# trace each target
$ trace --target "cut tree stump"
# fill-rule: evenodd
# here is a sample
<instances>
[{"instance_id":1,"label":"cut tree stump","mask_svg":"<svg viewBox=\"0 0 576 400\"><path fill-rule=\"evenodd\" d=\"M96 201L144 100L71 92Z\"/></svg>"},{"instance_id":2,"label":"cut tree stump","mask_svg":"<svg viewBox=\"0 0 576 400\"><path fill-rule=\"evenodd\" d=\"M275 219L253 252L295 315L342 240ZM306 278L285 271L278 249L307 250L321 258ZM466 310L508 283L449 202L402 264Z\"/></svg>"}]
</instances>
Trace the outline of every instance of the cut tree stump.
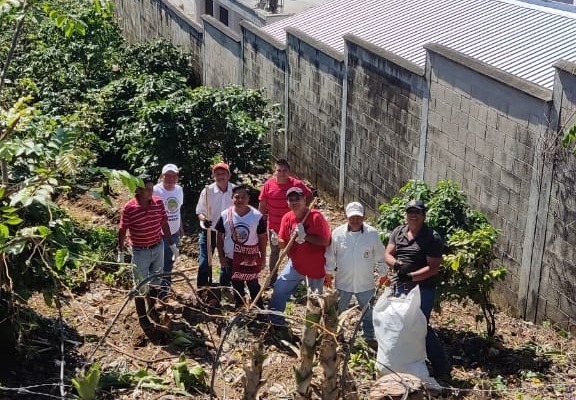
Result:
<instances>
[{"instance_id":1,"label":"cut tree stump","mask_svg":"<svg viewBox=\"0 0 576 400\"><path fill-rule=\"evenodd\" d=\"M379 378L373 386L370 392L369 397L370 400L401 400L407 391L409 396L405 399L416 400L424 399L424 387L420 379L412 375L404 373L399 373L397 374L388 374Z\"/></svg>"}]
</instances>

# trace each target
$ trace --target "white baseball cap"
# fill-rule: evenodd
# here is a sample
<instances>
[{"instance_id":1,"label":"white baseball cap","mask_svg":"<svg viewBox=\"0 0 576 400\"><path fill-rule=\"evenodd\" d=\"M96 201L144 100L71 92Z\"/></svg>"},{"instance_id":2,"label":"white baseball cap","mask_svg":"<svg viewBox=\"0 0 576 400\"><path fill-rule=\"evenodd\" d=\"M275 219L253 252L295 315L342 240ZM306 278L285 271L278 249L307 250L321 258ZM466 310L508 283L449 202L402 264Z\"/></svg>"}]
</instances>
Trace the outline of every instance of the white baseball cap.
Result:
<instances>
[{"instance_id":1,"label":"white baseball cap","mask_svg":"<svg viewBox=\"0 0 576 400\"><path fill-rule=\"evenodd\" d=\"M364 215L364 207L358 202L352 202L347 205L345 209L346 217L359 216L363 217Z\"/></svg>"},{"instance_id":2,"label":"white baseball cap","mask_svg":"<svg viewBox=\"0 0 576 400\"><path fill-rule=\"evenodd\" d=\"M170 171L172 172L179 173L179 171L178 167L174 164L167 164L163 166L162 170L162 174L164 174Z\"/></svg>"}]
</instances>

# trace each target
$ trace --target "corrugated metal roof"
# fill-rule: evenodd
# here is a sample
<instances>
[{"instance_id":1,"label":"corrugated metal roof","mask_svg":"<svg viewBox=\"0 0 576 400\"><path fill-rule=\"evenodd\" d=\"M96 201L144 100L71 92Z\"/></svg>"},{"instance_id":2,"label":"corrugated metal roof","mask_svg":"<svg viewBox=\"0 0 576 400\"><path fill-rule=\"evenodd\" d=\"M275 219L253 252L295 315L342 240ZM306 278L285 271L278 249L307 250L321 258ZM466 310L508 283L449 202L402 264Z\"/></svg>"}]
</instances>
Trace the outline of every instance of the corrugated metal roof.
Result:
<instances>
[{"instance_id":1,"label":"corrugated metal roof","mask_svg":"<svg viewBox=\"0 0 576 400\"><path fill-rule=\"evenodd\" d=\"M349 33L405 58L423 67L426 55L423 45L432 42L442 44L522 78L551 89L554 78L553 64L560 59L576 62L576 7L539 1L497 0L332 0L312 9L261 28L282 42L286 40L285 27L294 27L338 51L343 51L344 43L342 37Z\"/></svg>"}]
</instances>

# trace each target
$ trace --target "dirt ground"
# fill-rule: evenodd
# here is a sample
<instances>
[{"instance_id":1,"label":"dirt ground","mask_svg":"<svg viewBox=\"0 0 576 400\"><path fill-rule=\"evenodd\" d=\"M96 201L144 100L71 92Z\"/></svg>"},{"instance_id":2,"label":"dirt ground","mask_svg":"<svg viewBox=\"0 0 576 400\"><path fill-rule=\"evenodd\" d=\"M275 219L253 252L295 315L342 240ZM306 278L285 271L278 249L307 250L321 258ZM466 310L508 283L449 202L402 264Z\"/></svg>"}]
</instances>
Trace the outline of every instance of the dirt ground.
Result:
<instances>
[{"instance_id":1,"label":"dirt ground","mask_svg":"<svg viewBox=\"0 0 576 400\"><path fill-rule=\"evenodd\" d=\"M38 393L42 392L59 398L60 379L62 375L70 393L69 378L75 375L75 370L98 361L103 372L121 374L131 370L133 376L141 370L139 387L115 388L99 392L102 399L148 399L211 398L207 393L198 393L188 396L174 389L173 370L181 355L185 355L188 366L201 365L206 373L206 384L214 390L213 399L241 399L244 368L250 360L253 345L263 344L266 356L263 367L263 385L259 392L259 399L291 399L295 391L294 369L299 363L297 346L277 338L266 323L260 322L252 313L236 319L237 313L224 295L219 308L209 307L203 294L195 291L198 249L196 236L192 234L183 238L181 256L174 268L180 274L174 277L172 302L161 310L160 317L168 332L154 337L146 336L138 324L132 300L128 302L129 272L125 271L125 288L106 285L100 280L91 282L87 291L66 298L62 308L64 327L60 329L57 310L46 306L40 293L36 295L29 302L32 309L47 320L46 328L38 333L30 352L35 355L33 365L6 360L0 382L7 387L42 385L28 390ZM496 397L512 399L576 399L576 341L567 333L550 326L537 326L499 313L497 319L497 340L487 340L482 333L483 325L475 321L478 311L474 306L446 303L441 314L434 314L432 320L454 364L452 392L442 394L444 398L487 399ZM359 339L350 346L340 348L340 357L349 356L348 365L355 380L360 398L366 398L376 379L373 369L375 354ZM84 197L64 204L74 218L99 225L116 226L121 197L114 208L108 209L95 200ZM287 310L296 337L301 331L305 299L298 296ZM327 201L320 201L318 205L333 227L343 223L342 211ZM353 310L343 324L344 337L349 340L358 320L359 310ZM1 398L43 398L38 395L3 391ZM323 371L316 364L313 385L317 388L312 398L320 398L317 389ZM268 289L264 294L265 304L271 293ZM214 268L214 280L218 281L218 271ZM66 366L61 367L61 358L66 359Z\"/></svg>"}]
</instances>

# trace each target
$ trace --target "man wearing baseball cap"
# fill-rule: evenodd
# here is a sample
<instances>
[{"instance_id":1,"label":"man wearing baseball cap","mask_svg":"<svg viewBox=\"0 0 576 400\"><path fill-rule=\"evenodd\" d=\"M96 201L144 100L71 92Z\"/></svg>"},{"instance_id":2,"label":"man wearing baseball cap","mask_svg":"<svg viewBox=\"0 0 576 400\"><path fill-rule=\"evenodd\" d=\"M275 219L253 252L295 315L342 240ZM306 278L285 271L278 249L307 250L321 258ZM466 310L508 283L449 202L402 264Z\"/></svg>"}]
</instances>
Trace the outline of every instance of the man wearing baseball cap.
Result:
<instances>
[{"instance_id":1,"label":"man wearing baseball cap","mask_svg":"<svg viewBox=\"0 0 576 400\"><path fill-rule=\"evenodd\" d=\"M269 307L272 310L284 312L287 300L301 281L306 280L309 289L322 293L325 274L325 251L330 242L331 234L329 224L321 213L317 210L308 208L306 204L306 198L303 190L298 187L293 187L287 190L286 198L290 211L283 216L278 237L280 248L285 248L293 235L297 235L293 245L288 251L289 261L278 277L274 285ZM270 315L270 321L277 326L287 326L284 317L279 315Z\"/></svg>"},{"instance_id":2,"label":"man wearing baseball cap","mask_svg":"<svg viewBox=\"0 0 576 400\"><path fill-rule=\"evenodd\" d=\"M436 289L444 245L442 240L438 233L426 225L426 204L420 200L411 200L405 205L406 217L406 224L400 225L392 231L385 252L385 261L394 272L392 280L397 295L408 292L418 285L420 290L421 298L421 310L429 322L434 303ZM439 381L450 381L451 364L447 357L441 342L432 328L428 325L426 340L426 349L428 358L434 371L434 377Z\"/></svg>"},{"instance_id":3,"label":"man wearing baseball cap","mask_svg":"<svg viewBox=\"0 0 576 400\"><path fill-rule=\"evenodd\" d=\"M179 245L181 236L183 235L183 228L181 214L181 209L184 197L182 187L178 184L179 174L179 170L177 166L173 164L165 164L162 169L159 181L154 187L153 194L161 198L165 208L170 228L172 243ZM173 254L170 248L168 239L164 237L164 264L163 273L171 273L173 268ZM158 299L165 301L169 295L171 283L171 276L163 276Z\"/></svg>"},{"instance_id":4,"label":"man wearing baseball cap","mask_svg":"<svg viewBox=\"0 0 576 400\"><path fill-rule=\"evenodd\" d=\"M203 189L200 195L196 208L196 213L200 222L201 231L199 237L199 245L200 249L199 260L199 268L197 278L197 287L207 286L212 283L211 257L215 249L216 243L216 232L212 225L218 221L222 212L232 206L232 188L235 186L229 182L231 175L229 165L223 162L218 162L212 168L212 174L214 182ZM222 279L225 275L221 265L220 284L226 286L230 285L229 279ZM210 248L207 246L210 241Z\"/></svg>"},{"instance_id":5,"label":"man wearing baseball cap","mask_svg":"<svg viewBox=\"0 0 576 400\"><path fill-rule=\"evenodd\" d=\"M164 255L163 237L167 239L174 258L178 257L179 253L175 244L171 242L170 229L164 206L161 199L153 195L154 184L150 176L145 175L141 177L143 183L136 188L135 196L124 205L121 211L118 233L118 262L124 262L124 256L127 238L131 244L132 254L131 260L134 283L136 286L143 280L162 271ZM148 333L158 328L162 328L159 322L155 307L158 296L158 289L161 283L161 278L154 278L145 285L141 286L139 295L134 298L137 313L141 327Z\"/></svg>"},{"instance_id":6,"label":"man wearing baseball cap","mask_svg":"<svg viewBox=\"0 0 576 400\"><path fill-rule=\"evenodd\" d=\"M375 228L364 222L364 208L360 202L351 202L345 207L345 212L348 222L336 228L332 233L331 245L326 249L326 286L331 287L333 277L335 277L335 286L339 294L338 312L342 313L347 309L353 296L355 296L360 308L369 307L362 320L363 335L369 346L377 349L377 345L372 318L372 309L370 302L375 292L375 270L383 277L386 272L384 260L384 247L379 237L379 233Z\"/></svg>"},{"instance_id":7,"label":"man wearing baseball cap","mask_svg":"<svg viewBox=\"0 0 576 400\"><path fill-rule=\"evenodd\" d=\"M290 211L286 201L286 194L287 190L293 187L301 188L308 201L312 198L312 193L308 187L300 180L290 176L290 166L286 159L280 159L275 162L275 171L274 176L266 181L261 190L259 197L259 211L266 217L269 238L270 250L269 262L268 263L270 271L273 272L279 257L280 249L278 245L278 234L282 217ZM273 285L276 280L276 273L270 277L270 284Z\"/></svg>"}]
</instances>

